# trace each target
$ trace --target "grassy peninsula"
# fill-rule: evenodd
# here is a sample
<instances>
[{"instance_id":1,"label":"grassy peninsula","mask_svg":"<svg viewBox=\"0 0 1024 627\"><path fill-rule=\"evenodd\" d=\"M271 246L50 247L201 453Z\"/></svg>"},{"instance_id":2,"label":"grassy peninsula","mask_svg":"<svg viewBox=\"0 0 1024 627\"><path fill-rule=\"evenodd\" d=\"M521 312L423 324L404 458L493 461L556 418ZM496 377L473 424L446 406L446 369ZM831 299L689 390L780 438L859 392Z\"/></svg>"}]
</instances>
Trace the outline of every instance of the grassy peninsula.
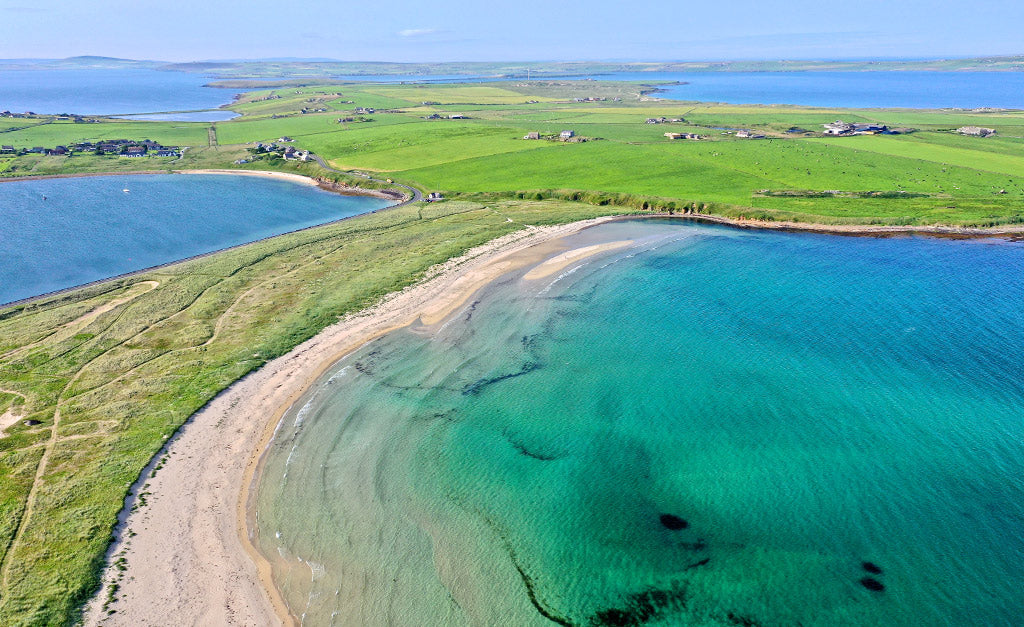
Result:
<instances>
[{"instance_id":1,"label":"grassy peninsula","mask_svg":"<svg viewBox=\"0 0 1024 627\"><path fill-rule=\"evenodd\" d=\"M1024 223L1024 111L835 110L785 106L746 106L658 101L653 86L639 83L549 80L496 83L414 85L345 83L279 87L245 93L230 107L243 116L220 123L150 122L107 119L85 123L48 116L0 118L0 143L14 152L0 155L0 177L107 172L162 171L209 167L293 171L367 185L366 174L446 194L448 202L409 206L277 238L137 276L111 282L0 311L0 414L20 417L0 443L0 624L66 624L96 586L105 549L127 488L165 441L188 417L229 384L337 320L419 279L430 266L526 225L562 223L603 215L651 210L824 224L992 226ZM73 152L69 155L20 154L23 149L116 138L147 139L184 148L180 157L131 158ZM824 137L821 125L837 120L915 129L908 134ZM310 150L337 172L256 149L259 142ZM995 128L995 137L967 137L954 132L963 125ZM699 135L701 139L668 139L666 132ZM561 141L565 129L589 141ZM737 130L748 130L764 139L744 139Z\"/></svg>"}]
</instances>

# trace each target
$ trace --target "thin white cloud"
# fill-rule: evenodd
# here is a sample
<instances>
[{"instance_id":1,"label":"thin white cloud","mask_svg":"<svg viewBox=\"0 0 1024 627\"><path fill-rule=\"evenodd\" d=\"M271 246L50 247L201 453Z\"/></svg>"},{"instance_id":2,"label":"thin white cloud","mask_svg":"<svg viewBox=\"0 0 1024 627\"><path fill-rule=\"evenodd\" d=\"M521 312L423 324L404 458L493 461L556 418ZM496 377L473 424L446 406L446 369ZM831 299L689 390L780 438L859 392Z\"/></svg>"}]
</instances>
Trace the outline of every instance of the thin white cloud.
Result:
<instances>
[{"instance_id":1,"label":"thin white cloud","mask_svg":"<svg viewBox=\"0 0 1024 627\"><path fill-rule=\"evenodd\" d=\"M399 36L407 38L421 37L443 33L443 30L432 28L420 28L418 29L405 29L398 32Z\"/></svg>"}]
</instances>

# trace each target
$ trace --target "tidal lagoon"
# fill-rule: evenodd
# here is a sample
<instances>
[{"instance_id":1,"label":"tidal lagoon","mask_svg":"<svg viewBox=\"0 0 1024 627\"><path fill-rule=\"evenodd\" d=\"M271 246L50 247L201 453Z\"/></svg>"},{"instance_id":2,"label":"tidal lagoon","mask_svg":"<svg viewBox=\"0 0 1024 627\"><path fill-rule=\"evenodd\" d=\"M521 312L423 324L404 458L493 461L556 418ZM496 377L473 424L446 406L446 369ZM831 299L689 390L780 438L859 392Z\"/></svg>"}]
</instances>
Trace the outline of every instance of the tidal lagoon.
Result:
<instances>
[{"instance_id":1,"label":"tidal lagoon","mask_svg":"<svg viewBox=\"0 0 1024 627\"><path fill-rule=\"evenodd\" d=\"M755 231L655 219L598 226L565 240L569 248L628 239L630 246L588 257L541 278L524 278L528 269L504 275L440 326L413 326L375 340L336 364L284 416L266 455L254 506L256 541L292 611L308 624L829 625L1013 624L1024 610L1020 564L1024 556L1024 426L1019 419L1024 402L1024 276L1019 272L1024 245L1002 240L948 240L918 237L875 238Z\"/></svg>"},{"instance_id":2,"label":"tidal lagoon","mask_svg":"<svg viewBox=\"0 0 1024 627\"><path fill-rule=\"evenodd\" d=\"M164 174L160 175L121 175L0 182L0 304L78 285L386 207L394 201L371 197L344 196L320 190L312 185L290 181L249 176Z\"/></svg>"}]
</instances>

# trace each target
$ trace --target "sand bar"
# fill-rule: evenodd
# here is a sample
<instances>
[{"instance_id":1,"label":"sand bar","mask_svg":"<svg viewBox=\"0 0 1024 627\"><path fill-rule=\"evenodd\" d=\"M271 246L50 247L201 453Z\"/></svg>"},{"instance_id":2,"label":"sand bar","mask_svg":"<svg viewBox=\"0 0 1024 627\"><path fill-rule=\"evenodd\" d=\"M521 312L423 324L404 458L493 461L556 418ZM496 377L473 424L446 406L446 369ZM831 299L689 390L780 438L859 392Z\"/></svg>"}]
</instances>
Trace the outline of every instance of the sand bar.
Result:
<instances>
[{"instance_id":1,"label":"sand bar","mask_svg":"<svg viewBox=\"0 0 1024 627\"><path fill-rule=\"evenodd\" d=\"M573 263L602 252L622 248L632 244L632 240L624 240L583 247L567 251L540 264L525 274L523 278L528 281L547 277L559 271Z\"/></svg>"},{"instance_id":2,"label":"sand bar","mask_svg":"<svg viewBox=\"0 0 1024 627\"><path fill-rule=\"evenodd\" d=\"M271 583L269 565L253 548L248 521L250 490L261 458L283 413L337 360L372 339L420 320L428 324L443 320L491 280L508 271L533 265L561 250L556 240L613 218L600 218L560 226L532 227L504 236L432 269L425 281L385 298L379 305L348 317L228 388L193 416L146 469L127 500L108 557L111 564L104 573L104 587L86 608L85 625L158 625L172 617L176 625L275 625L296 623ZM117 582L116 600L104 608L112 582ZM146 493L146 505L130 512L140 492Z\"/></svg>"}]
</instances>

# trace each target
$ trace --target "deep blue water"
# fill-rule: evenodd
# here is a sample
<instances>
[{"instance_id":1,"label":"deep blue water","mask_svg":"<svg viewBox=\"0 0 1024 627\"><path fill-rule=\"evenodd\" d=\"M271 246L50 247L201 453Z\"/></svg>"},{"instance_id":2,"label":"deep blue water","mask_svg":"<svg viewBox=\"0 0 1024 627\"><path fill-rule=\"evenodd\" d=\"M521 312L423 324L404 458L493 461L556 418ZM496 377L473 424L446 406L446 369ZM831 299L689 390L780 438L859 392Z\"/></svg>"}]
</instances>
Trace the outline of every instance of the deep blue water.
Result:
<instances>
[{"instance_id":1,"label":"deep blue water","mask_svg":"<svg viewBox=\"0 0 1024 627\"><path fill-rule=\"evenodd\" d=\"M19 113L27 111L44 114L69 113L87 115L105 115L212 109L230 102L235 92L231 90L203 87L211 78L201 75L178 72L137 69L92 69L88 70L0 70L0 109ZM216 112L197 121L211 121L223 118L223 112Z\"/></svg>"},{"instance_id":2,"label":"deep blue water","mask_svg":"<svg viewBox=\"0 0 1024 627\"><path fill-rule=\"evenodd\" d=\"M570 238L567 247L630 239L632 246L582 260L549 277L530 281L522 270L502 277L438 327L413 326L374 341L335 365L283 418L266 458L257 500L258 541L292 610L309 624L539 625L668 625L857 626L1019 625L1024 606L1024 244L996 240L956 241L915 237L882 239L740 230L665 220L605 224Z\"/></svg>"},{"instance_id":3,"label":"deep blue water","mask_svg":"<svg viewBox=\"0 0 1024 627\"><path fill-rule=\"evenodd\" d=\"M245 176L205 175L134 175L0 182L0 304L77 285L385 207L390 203L380 198L341 196L298 183Z\"/></svg>"}]
</instances>

